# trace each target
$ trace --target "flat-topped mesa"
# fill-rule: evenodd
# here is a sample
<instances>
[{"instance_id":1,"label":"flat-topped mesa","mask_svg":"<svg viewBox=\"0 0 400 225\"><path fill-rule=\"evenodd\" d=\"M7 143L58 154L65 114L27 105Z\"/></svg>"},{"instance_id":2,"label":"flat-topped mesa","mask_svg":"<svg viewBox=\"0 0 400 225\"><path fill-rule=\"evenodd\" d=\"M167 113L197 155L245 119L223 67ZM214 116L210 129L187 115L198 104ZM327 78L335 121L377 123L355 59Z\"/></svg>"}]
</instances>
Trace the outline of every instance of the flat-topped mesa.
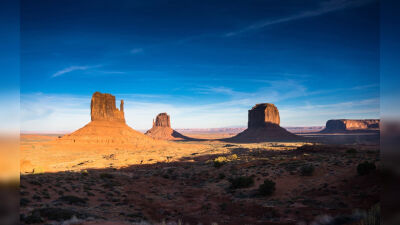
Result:
<instances>
[{"instance_id":1,"label":"flat-topped mesa","mask_svg":"<svg viewBox=\"0 0 400 225\"><path fill-rule=\"evenodd\" d=\"M169 127L169 128L171 127L170 120L170 116L166 113L161 113L157 115L155 122L153 120L153 127Z\"/></svg>"},{"instance_id":2,"label":"flat-topped mesa","mask_svg":"<svg viewBox=\"0 0 400 225\"><path fill-rule=\"evenodd\" d=\"M92 97L91 102L91 121L103 121L118 122L125 123L125 121L123 107L124 102L121 99L120 108L119 110L116 106L116 103L115 96L114 96L110 94L104 94L99 92L95 92Z\"/></svg>"},{"instance_id":3,"label":"flat-topped mesa","mask_svg":"<svg viewBox=\"0 0 400 225\"><path fill-rule=\"evenodd\" d=\"M248 128L265 127L271 126L275 126L280 124L280 119L279 112L277 108L274 104L268 103L263 103L259 104L256 104L252 109L248 111Z\"/></svg>"},{"instance_id":4,"label":"flat-topped mesa","mask_svg":"<svg viewBox=\"0 0 400 225\"><path fill-rule=\"evenodd\" d=\"M324 131L342 131L361 130L376 130L380 128L380 120L378 119L360 119L356 120L348 119L336 119L332 120L328 120L326 124L326 127Z\"/></svg>"},{"instance_id":5,"label":"flat-topped mesa","mask_svg":"<svg viewBox=\"0 0 400 225\"><path fill-rule=\"evenodd\" d=\"M268 103L260 103L262 104L257 104L248 111L248 128L235 136L230 138L223 139L230 142L247 143L267 142L274 141L300 141L305 140L301 137L291 133L285 129L280 126L280 119L279 112L277 108L274 104Z\"/></svg>"}]
</instances>

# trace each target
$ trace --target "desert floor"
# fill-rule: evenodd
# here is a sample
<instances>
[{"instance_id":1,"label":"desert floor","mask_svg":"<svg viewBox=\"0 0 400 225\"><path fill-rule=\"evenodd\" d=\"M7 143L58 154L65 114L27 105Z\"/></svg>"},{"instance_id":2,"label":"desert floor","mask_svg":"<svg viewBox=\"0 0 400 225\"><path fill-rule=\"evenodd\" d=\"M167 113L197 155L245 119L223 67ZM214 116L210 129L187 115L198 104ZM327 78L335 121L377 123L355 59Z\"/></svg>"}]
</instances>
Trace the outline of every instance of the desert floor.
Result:
<instances>
[{"instance_id":1,"label":"desert floor","mask_svg":"<svg viewBox=\"0 0 400 225\"><path fill-rule=\"evenodd\" d=\"M294 143L265 143L245 144L229 143L216 140L167 142L161 146L153 146L146 149L138 149L132 146L80 145L56 145L57 135L21 135L21 184L20 188L21 224L196 224L308 224L313 221L332 220L343 221L339 224L351 224L360 219L364 212L379 203L380 188L379 177L380 160L379 155L379 136L369 134L333 135L308 134L313 138L315 143L298 142ZM357 165L365 161L374 162L379 169L362 176L357 173ZM258 188L267 179L276 183L275 190L271 195L262 195ZM191 137L206 139L216 139L216 134L196 134ZM306 174L303 169L312 166L313 172ZM218 134L218 138L227 138L230 134Z\"/></svg>"}]
</instances>

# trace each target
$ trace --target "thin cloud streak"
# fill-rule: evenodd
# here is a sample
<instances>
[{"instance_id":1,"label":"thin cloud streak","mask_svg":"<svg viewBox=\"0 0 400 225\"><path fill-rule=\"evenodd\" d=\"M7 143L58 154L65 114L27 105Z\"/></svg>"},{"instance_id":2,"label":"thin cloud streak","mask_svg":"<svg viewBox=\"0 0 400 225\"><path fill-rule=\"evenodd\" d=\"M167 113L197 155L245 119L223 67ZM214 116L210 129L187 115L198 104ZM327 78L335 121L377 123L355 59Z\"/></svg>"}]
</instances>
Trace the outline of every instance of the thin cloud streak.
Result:
<instances>
[{"instance_id":1,"label":"thin cloud streak","mask_svg":"<svg viewBox=\"0 0 400 225\"><path fill-rule=\"evenodd\" d=\"M80 71L87 70L92 68L101 67L98 65L96 66L71 66L63 69L59 71L58 71L51 76L53 78L75 71Z\"/></svg>"},{"instance_id":2,"label":"thin cloud streak","mask_svg":"<svg viewBox=\"0 0 400 225\"><path fill-rule=\"evenodd\" d=\"M290 103L284 103L288 99L294 99L304 94L298 91L303 88L300 86L289 93L281 92L274 90L262 89L251 93L234 91L223 87L211 88L206 90L215 93L228 94L229 98L216 103L208 104L192 104L192 101L184 104L177 103L173 100L164 103L160 103L161 96L142 96L138 94L117 94L117 101L122 98L125 100L125 116L128 124L136 129L149 129L152 124L152 120L159 112L166 112L171 114L173 128L206 128L217 127L246 126L248 109L256 103L265 102L274 102L280 110L283 126L302 126L323 125L328 119L337 118L368 118L379 117L379 99L375 98L338 102L331 104L302 103L298 106L294 106ZM90 120L90 96L57 95L35 94L21 95L21 128L25 131L53 132L58 131L72 131L81 127ZM164 96L168 99L172 96Z\"/></svg>"},{"instance_id":3,"label":"thin cloud streak","mask_svg":"<svg viewBox=\"0 0 400 225\"><path fill-rule=\"evenodd\" d=\"M319 16L328 13L348 8L358 7L371 2L375 0L332 0L321 3L319 8L312 10L305 11L289 16L273 20L267 20L253 24L249 26L239 30L230 32L223 35L226 37L230 37L238 35L244 33L257 30L262 29L269 26L278 24L297 20L312 17Z\"/></svg>"}]
</instances>

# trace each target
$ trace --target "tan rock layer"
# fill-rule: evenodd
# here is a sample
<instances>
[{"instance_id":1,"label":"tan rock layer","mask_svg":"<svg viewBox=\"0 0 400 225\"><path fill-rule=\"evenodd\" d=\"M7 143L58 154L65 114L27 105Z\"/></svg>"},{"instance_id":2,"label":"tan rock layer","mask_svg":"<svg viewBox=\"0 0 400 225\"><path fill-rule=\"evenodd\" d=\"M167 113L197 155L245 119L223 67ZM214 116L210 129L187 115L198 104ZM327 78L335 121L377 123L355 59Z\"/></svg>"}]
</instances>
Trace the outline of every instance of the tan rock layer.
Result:
<instances>
[{"instance_id":1,"label":"tan rock layer","mask_svg":"<svg viewBox=\"0 0 400 225\"><path fill-rule=\"evenodd\" d=\"M114 96L110 94L104 94L99 92L95 92L92 97L91 102L91 121L103 121L120 122L125 123L125 121L123 109L123 104L124 104L123 100L121 100L120 107L120 111L116 106L115 96Z\"/></svg>"}]
</instances>

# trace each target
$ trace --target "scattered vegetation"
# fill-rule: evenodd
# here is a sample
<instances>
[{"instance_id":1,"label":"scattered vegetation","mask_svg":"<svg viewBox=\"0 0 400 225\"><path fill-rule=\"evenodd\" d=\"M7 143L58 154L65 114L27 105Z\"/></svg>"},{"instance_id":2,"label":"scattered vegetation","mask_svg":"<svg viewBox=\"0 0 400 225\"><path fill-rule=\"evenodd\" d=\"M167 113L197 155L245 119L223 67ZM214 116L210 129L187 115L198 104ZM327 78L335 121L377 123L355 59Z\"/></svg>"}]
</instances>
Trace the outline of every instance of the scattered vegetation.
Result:
<instances>
[{"instance_id":1,"label":"scattered vegetation","mask_svg":"<svg viewBox=\"0 0 400 225\"><path fill-rule=\"evenodd\" d=\"M232 189L247 188L252 186L253 184L254 186L254 178L252 177L244 176L240 176L242 177L233 178L229 179L229 180L231 184L230 188Z\"/></svg>"},{"instance_id":2,"label":"scattered vegetation","mask_svg":"<svg viewBox=\"0 0 400 225\"><path fill-rule=\"evenodd\" d=\"M365 161L365 162L358 164L357 169L358 174L362 176L365 175L369 174L373 171L376 170L376 167L374 163L372 162Z\"/></svg>"},{"instance_id":3,"label":"scattered vegetation","mask_svg":"<svg viewBox=\"0 0 400 225\"><path fill-rule=\"evenodd\" d=\"M367 213L366 217L360 221L359 225L380 225L381 216L380 215L380 205L378 204L371 208Z\"/></svg>"},{"instance_id":4,"label":"scattered vegetation","mask_svg":"<svg viewBox=\"0 0 400 225\"><path fill-rule=\"evenodd\" d=\"M300 168L300 172L302 176L312 176L314 172L315 168L313 165L309 164L310 165L304 165Z\"/></svg>"},{"instance_id":5,"label":"scattered vegetation","mask_svg":"<svg viewBox=\"0 0 400 225\"><path fill-rule=\"evenodd\" d=\"M99 175L101 179L111 179L115 177L111 174L107 173L102 173Z\"/></svg>"},{"instance_id":6,"label":"scattered vegetation","mask_svg":"<svg viewBox=\"0 0 400 225\"><path fill-rule=\"evenodd\" d=\"M78 197L76 196L69 195L67 196L61 196L58 200L66 203L72 205L86 205L87 201L87 199Z\"/></svg>"},{"instance_id":7,"label":"scattered vegetation","mask_svg":"<svg viewBox=\"0 0 400 225\"><path fill-rule=\"evenodd\" d=\"M345 153L354 154L358 152L356 149L352 148L345 151L347 152Z\"/></svg>"},{"instance_id":8,"label":"scattered vegetation","mask_svg":"<svg viewBox=\"0 0 400 225\"><path fill-rule=\"evenodd\" d=\"M233 154L226 157L222 156L220 156L218 157L213 160L214 166L214 167L218 168L227 163L231 161L239 159L237 158L239 157L235 154Z\"/></svg>"},{"instance_id":9,"label":"scattered vegetation","mask_svg":"<svg viewBox=\"0 0 400 225\"><path fill-rule=\"evenodd\" d=\"M263 181L265 182L264 183L260 185L258 191L260 195L264 196L268 196L272 194L275 190L275 182L271 180L267 179Z\"/></svg>"},{"instance_id":10,"label":"scattered vegetation","mask_svg":"<svg viewBox=\"0 0 400 225\"><path fill-rule=\"evenodd\" d=\"M42 208L40 209L35 209L33 213L34 214L38 214L42 217L48 218L50 220L54 220L59 221L71 219L74 215L79 218L84 218L87 216L83 214L75 211L74 210L57 208Z\"/></svg>"}]
</instances>

